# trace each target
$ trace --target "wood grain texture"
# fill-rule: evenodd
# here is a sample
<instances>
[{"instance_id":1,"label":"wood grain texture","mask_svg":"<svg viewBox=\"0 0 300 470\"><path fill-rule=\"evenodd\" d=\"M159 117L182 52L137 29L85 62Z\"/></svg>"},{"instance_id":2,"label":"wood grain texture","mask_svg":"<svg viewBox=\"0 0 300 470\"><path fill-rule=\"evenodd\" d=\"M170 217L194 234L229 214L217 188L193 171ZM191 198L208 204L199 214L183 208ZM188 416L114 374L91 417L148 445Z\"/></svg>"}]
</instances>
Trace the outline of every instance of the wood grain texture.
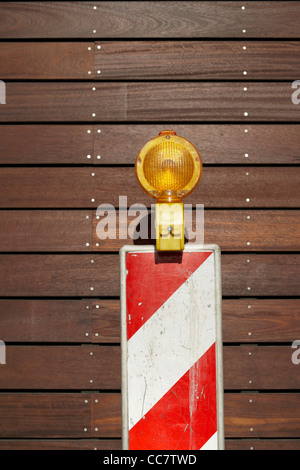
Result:
<instances>
[{"instance_id":1,"label":"wood grain texture","mask_svg":"<svg viewBox=\"0 0 300 470\"><path fill-rule=\"evenodd\" d=\"M224 296L290 296L297 296L299 292L299 281L299 266L300 256L298 259L298 254L292 255L286 255L244 254L239 255L223 255L222 260L222 287Z\"/></svg>"},{"instance_id":2,"label":"wood grain texture","mask_svg":"<svg viewBox=\"0 0 300 470\"><path fill-rule=\"evenodd\" d=\"M225 428L225 436L229 438L238 437L257 438L261 437L268 438L295 438L299 437L299 419L300 395L296 393L266 393L262 394L258 393L230 393L225 395L224 400Z\"/></svg>"},{"instance_id":3,"label":"wood grain texture","mask_svg":"<svg viewBox=\"0 0 300 470\"><path fill-rule=\"evenodd\" d=\"M10 299L8 300L0 300L0 323L1 337L8 343L17 342L46 343L120 343L120 303L118 299L52 300ZM222 306L223 341L229 343L267 342L272 343L292 343L295 339L300 337L299 309L300 305L299 299L258 299L249 297L237 299L223 299Z\"/></svg>"},{"instance_id":4,"label":"wood grain texture","mask_svg":"<svg viewBox=\"0 0 300 470\"><path fill-rule=\"evenodd\" d=\"M236 121L247 122L251 121L264 122L294 122L299 120L298 108L292 101L293 90L290 82L205 82L106 82L100 83L93 87L91 83L81 82L7 82L6 87L6 104L0 108L0 122L81 122L94 122L159 121L163 122L178 121L191 121L220 122Z\"/></svg>"},{"instance_id":5,"label":"wood grain texture","mask_svg":"<svg viewBox=\"0 0 300 470\"><path fill-rule=\"evenodd\" d=\"M98 120L126 120L125 111L125 100L124 89L125 85L120 83L103 83L94 92L92 84L87 82L74 81L72 82L8 82L6 85L6 105L0 107L0 122L43 122L47 121L56 122L62 122L66 121L73 122L90 122Z\"/></svg>"},{"instance_id":6,"label":"wood grain texture","mask_svg":"<svg viewBox=\"0 0 300 470\"><path fill-rule=\"evenodd\" d=\"M297 106L291 102L291 83L243 82L197 82L179 82L133 83L128 84L127 91L127 106L126 115L128 120L146 121L168 121L172 120L181 121L191 120L196 121L273 121L285 121L290 122L299 120L299 114Z\"/></svg>"},{"instance_id":7,"label":"wood grain texture","mask_svg":"<svg viewBox=\"0 0 300 470\"><path fill-rule=\"evenodd\" d=\"M120 309L118 300L93 300L88 298L84 300L30 300L26 299L18 300L0 300L0 324L1 336L8 342L63 343L115 343L120 342Z\"/></svg>"},{"instance_id":8,"label":"wood grain texture","mask_svg":"<svg viewBox=\"0 0 300 470\"><path fill-rule=\"evenodd\" d=\"M195 211L185 210L186 238L188 243L198 243L202 242L218 244L223 252L228 251L299 251L300 247L299 228L299 216L298 211L282 210L235 210L203 210L203 227L200 221L196 219ZM116 214L115 222L112 222L112 212L93 213L93 251L111 251L118 250L125 244L132 245L155 244L155 211L145 211L140 214L132 210L126 213L120 210ZM127 234L127 238L123 239L123 234Z\"/></svg>"},{"instance_id":9,"label":"wood grain texture","mask_svg":"<svg viewBox=\"0 0 300 470\"><path fill-rule=\"evenodd\" d=\"M300 377L297 371L297 365L292 362L292 354L296 351L289 346L257 346L249 345L247 346L224 346L223 351L224 377L224 388L230 390L236 389L237 390L295 390L299 389L299 383Z\"/></svg>"},{"instance_id":10,"label":"wood grain texture","mask_svg":"<svg viewBox=\"0 0 300 470\"><path fill-rule=\"evenodd\" d=\"M1 439L0 444L0 450L122 450L122 442L120 438L118 439L64 439L35 439ZM225 439L225 450L300 450L300 439L246 439L241 438L237 439Z\"/></svg>"},{"instance_id":11,"label":"wood grain texture","mask_svg":"<svg viewBox=\"0 0 300 470\"><path fill-rule=\"evenodd\" d=\"M79 165L86 164L97 165L134 164L138 152L145 143L165 128L173 129L180 135L191 141L199 151L204 164L237 164L241 165L256 164L295 164L300 162L300 133L298 124L196 124L116 124L72 124L68 125L62 124L0 124L0 138L2 144L0 148L0 164L16 165L21 164L70 164Z\"/></svg>"},{"instance_id":12,"label":"wood grain texture","mask_svg":"<svg viewBox=\"0 0 300 470\"><path fill-rule=\"evenodd\" d=\"M75 255L41 255L22 254L18 255L0 255L0 276L1 282L0 295L5 297L32 296L54 297L69 296L84 297L108 295L119 295L119 269L117 256L102 255L98 257L85 254Z\"/></svg>"},{"instance_id":13,"label":"wood grain texture","mask_svg":"<svg viewBox=\"0 0 300 470\"><path fill-rule=\"evenodd\" d=\"M120 394L101 393L23 393L0 393L0 400L1 426L0 436L7 438L82 438L120 437L121 419ZM102 423L95 432L95 421Z\"/></svg>"},{"instance_id":14,"label":"wood grain texture","mask_svg":"<svg viewBox=\"0 0 300 470\"><path fill-rule=\"evenodd\" d=\"M122 444L121 439L98 439L35 439L0 439L0 450L65 450L69 451L74 450L122 450Z\"/></svg>"},{"instance_id":15,"label":"wood grain texture","mask_svg":"<svg viewBox=\"0 0 300 470\"><path fill-rule=\"evenodd\" d=\"M67 438L76 438L102 437L106 432L106 437L121 438L121 397L119 393L103 393L99 394L79 393L1 393L0 398L0 403L2 419L1 436L8 438ZM266 393L262 394L250 392L246 394L234 393L226 393L224 397L225 425L225 438L231 438L299 438L299 417L300 397L299 393ZM91 414L89 401L98 399L98 403L93 403L94 409ZM94 430L94 424L98 424L98 431ZM89 427L92 417L92 428Z\"/></svg>"},{"instance_id":16,"label":"wood grain texture","mask_svg":"<svg viewBox=\"0 0 300 470\"><path fill-rule=\"evenodd\" d=\"M195 41L100 41L95 49L95 77L100 80L190 80L242 80L289 79L293 82L298 72L298 64L300 57L300 47L298 42L287 41L283 42L251 41ZM97 74L97 70L101 70L101 74Z\"/></svg>"},{"instance_id":17,"label":"wood grain texture","mask_svg":"<svg viewBox=\"0 0 300 470\"><path fill-rule=\"evenodd\" d=\"M91 256L86 254L74 255L20 255L2 254L0 258L0 296L7 297L15 297L42 296L46 297L77 296L82 297L97 296L119 296L119 255L104 254ZM224 296L297 296L299 292L299 283L300 255L296 254L291 256L287 254L222 254L222 287Z\"/></svg>"},{"instance_id":18,"label":"wood grain texture","mask_svg":"<svg viewBox=\"0 0 300 470\"><path fill-rule=\"evenodd\" d=\"M300 439L252 439L226 439L225 446L225 450L300 450Z\"/></svg>"},{"instance_id":19,"label":"wood grain texture","mask_svg":"<svg viewBox=\"0 0 300 470\"><path fill-rule=\"evenodd\" d=\"M193 124L175 124L170 122L163 124L105 124L94 125L95 133L94 158L93 163L98 165L133 164L140 149L147 141L156 136L164 129L172 129L178 134L192 142L199 151L204 164L237 164L241 165L254 164L284 164L299 163L300 159L299 147L300 143L299 125L295 124L286 125L278 124Z\"/></svg>"},{"instance_id":20,"label":"wood grain texture","mask_svg":"<svg viewBox=\"0 0 300 470\"><path fill-rule=\"evenodd\" d=\"M0 54L1 58L0 67L0 75L2 79L53 80L63 79L76 80L94 79L94 42L2 42L0 45Z\"/></svg>"},{"instance_id":21,"label":"wood grain texture","mask_svg":"<svg viewBox=\"0 0 300 470\"><path fill-rule=\"evenodd\" d=\"M6 367L1 368L0 379L1 390L11 389L22 390L30 389L61 390L94 390L121 389L121 383L120 346L97 346L93 345L77 346L13 346L7 345L6 350L7 362ZM300 380L296 365L292 362L292 353L296 351L289 346L257 346L250 345L246 346L223 346L224 384L224 390L298 390Z\"/></svg>"},{"instance_id":22,"label":"wood grain texture","mask_svg":"<svg viewBox=\"0 0 300 470\"><path fill-rule=\"evenodd\" d=\"M147 195L138 184L135 175L134 169L129 167L114 168L106 167L42 168L44 167L23 168L5 167L0 169L0 207L9 209L16 208L74 208L79 209L98 208L100 204L106 205L110 204L117 208L122 201L127 202L128 207L135 203L149 207L156 201ZM206 167L199 185L189 196L184 199L185 204L204 204L205 209L214 208L281 208L286 209L300 207L299 182L299 167ZM120 200L119 196L126 196L127 200Z\"/></svg>"},{"instance_id":23,"label":"wood grain texture","mask_svg":"<svg viewBox=\"0 0 300 470\"><path fill-rule=\"evenodd\" d=\"M12 165L25 164L33 164L37 165L50 164L71 164L78 165L90 163L93 154L93 125L52 125L24 124L6 125L4 124L0 126L0 138L2 144L0 148L0 163ZM91 158L87 158L89 154Z\"/></svg>"},{"instance_id":24,"label":"wood grain texture","mask_svg":"<svg viewBox=\"0 0 300 470\"><path fill-rule=\"evenodd\" d=\"M291 344L295 339L300 337L300 332L299 311L300 303L299 299L269 299L241 298L239 299L223 299L222 306L223 342L230 342L244 343L251 342L268 342L272 343L281 342L287 342Z\"/></svg>"},{"instance_id":25,"label":"wood grain texture","mask_svg":"<svg viewBox=\"0 0 300 470\"><path fill-rule=\"evenodd\" d=\"M91 390L120 389L121 383L120 348L115 346L98 346L94 345L74 346L14 346L6 345L6 352L7 361L5 367L1 367L0 376L0 386L2 390L9 389L25 390L30 389Z\"/></svg>"},{"instance_id":26,"label":"wood grain texture","mask_svg":"<svg viewBox=\"0 0 300 470\"><path fill-rule=\"evenodd\" d=\"M0 245L2 252L53 252L76 251L83 252L92 250L92 211L82 211L78 210L74 211L56 211L26 210L24 211L1 211Z\"/></svg>"},{"instance_id":27,"label":"wood grain texture","mask_svg":"<svg viewBox=\"0 0 300 470\"><path fill-rule=\"evenodd\" d=\"M91 299L81 300L32 300L24 299L20 300L12 299L10 300L0 300L0 314L1 334L6 342L27 342L46 343L50 342L59 343L79 343L90 342L92 337L93 323L92 319L93 313L93 302Z\"/></svg>"},{"instance_id":28,"label":"wood grain texture","mask_svg":"<svg viewBox=\"0 0 300 470\"><path fill-rule=\"evenodd\" d=\"M214 38L243 38L248 37L261 38L298 38L298 25L299 7L298 3L276 1L263 3L258 1L248 2L245 10L240 9L244 2L223 1L203 2L188 1L183 3L178 1L170 2L158 1L154 3L147 1L114 2L57 2L53 9L54 2L3 2L2 11L2 25L0 31L0 38L90 38L94 37L101 38L197 38L201 37Z\"/></svg>"}]
</instances>

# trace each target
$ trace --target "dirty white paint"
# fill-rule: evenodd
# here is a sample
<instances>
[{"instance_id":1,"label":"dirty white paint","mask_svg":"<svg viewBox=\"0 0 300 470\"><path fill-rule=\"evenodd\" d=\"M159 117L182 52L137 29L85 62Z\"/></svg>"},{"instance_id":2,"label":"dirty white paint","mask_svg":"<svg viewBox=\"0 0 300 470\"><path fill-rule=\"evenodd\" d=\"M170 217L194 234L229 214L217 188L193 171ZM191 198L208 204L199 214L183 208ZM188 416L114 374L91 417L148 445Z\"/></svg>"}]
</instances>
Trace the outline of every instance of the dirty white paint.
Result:
<instances>
[{"instance_id":1,"label":"dirty white paint","mask_svg":"<svg viewBox=\"0 0 300 470\"><path fill-rule=\"evenodd\" d=\"M214 255L212 254L182 285L133 336L128 342L128 396L129 418L129 428L135 425L174 384L180 379L209 348L216 340L214 284Z\"/></svg>"}]
</instances>

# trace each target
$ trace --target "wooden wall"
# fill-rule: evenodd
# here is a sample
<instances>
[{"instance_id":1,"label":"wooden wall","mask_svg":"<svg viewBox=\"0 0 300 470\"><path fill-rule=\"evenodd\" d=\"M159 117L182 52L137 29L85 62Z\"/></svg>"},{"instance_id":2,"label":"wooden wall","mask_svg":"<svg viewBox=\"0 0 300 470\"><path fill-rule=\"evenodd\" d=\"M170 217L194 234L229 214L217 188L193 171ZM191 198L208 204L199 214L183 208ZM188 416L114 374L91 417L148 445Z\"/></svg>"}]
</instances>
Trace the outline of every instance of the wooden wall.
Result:
<instances>
[{"instance_id":1,"label":"wooden wall","mask_svg":"<svg viewBox=\"0 0 300 470\"><path fill-rule=\"evenodd\" d=\"M118 250L127 240L98 240L96 210L100 203L119 204L119 195L127 196L129 205L138 202L149 206L151 202L136 183L133 166L137 152L147 140L168 127L194 142L203 157L204 171L200 186L185 202L205 204L205 242L222 246L225 415L226 449L300 449L300 365L292 364L292 342L300 338L299 305L299 282L300 260L299 214L300 106L292 103L292 82L299 78L300 43L299 38L300 1L209 1L0 2L0 78L6 82L6 104L0 105L0 211L0 337L7 345L7 365L0 365L0 449L121 449L119 290Z\"/></svg>"}]
</instances>

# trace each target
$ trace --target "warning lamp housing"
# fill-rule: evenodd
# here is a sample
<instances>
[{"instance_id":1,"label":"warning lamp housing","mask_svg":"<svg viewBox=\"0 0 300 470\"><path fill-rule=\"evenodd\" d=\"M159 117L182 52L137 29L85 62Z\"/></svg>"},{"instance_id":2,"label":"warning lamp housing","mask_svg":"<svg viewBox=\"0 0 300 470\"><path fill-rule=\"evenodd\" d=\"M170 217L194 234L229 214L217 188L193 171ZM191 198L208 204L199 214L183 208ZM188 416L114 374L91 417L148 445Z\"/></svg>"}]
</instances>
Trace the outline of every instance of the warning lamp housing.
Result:
<instances>
[{"instance_id":1,"label":"warning lamp housing","mask_svg":"<svg viewBox=\"0 0 300 470\"><path fill-rule=\"evenodd\" d=\"M164 130L157 136L150 140L142 147L137 156L135 166L136 177L140 185L147 194L156 199L156 215L155 219L156 231L156 246L159 251L179 251L184 249L184 211L182 199L191 193L199 183L202 175L202 161L198 151L190 141L178 135L172 130Z\"/></svg>"}]
</instances>

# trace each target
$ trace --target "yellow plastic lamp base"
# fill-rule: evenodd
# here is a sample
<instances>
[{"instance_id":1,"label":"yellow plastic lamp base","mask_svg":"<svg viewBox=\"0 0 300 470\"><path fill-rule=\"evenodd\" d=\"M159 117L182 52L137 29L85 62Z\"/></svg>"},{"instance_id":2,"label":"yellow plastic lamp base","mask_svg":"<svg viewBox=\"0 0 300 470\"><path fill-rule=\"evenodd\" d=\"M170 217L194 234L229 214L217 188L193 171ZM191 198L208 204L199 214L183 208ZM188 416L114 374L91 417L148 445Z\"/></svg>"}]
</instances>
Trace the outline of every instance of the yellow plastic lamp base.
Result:
<instances>
[{"instance_id":1,"label":"yellow plastic lamp base","mask_svg":"<svg viewBox=\"0 0 300 470\"><path fill-rule=\"evenodd\" d=\"M158 251L182 251L184 248L184 208L183 203L178 202L176 203L156 203L155 219L156 237L156 247Z\"/></svg>"}]
</instances>

